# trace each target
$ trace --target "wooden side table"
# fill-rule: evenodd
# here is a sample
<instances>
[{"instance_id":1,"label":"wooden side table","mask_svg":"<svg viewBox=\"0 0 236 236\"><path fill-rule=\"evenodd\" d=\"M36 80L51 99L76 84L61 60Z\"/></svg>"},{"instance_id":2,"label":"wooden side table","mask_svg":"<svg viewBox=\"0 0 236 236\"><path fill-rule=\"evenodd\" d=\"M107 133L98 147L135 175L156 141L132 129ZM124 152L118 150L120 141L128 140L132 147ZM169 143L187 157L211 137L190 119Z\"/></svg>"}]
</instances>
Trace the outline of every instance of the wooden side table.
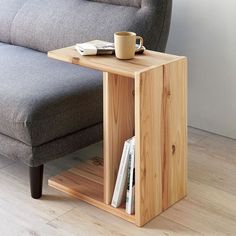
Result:
<instances>
[{"instance_id":1,"label":"wooden side table","mask_svg":"<svg viewBox=\"0 0 236 236\"><path fill-rule=\"evenodd\" d=\"M49 180L49 185L57 189L80 199L133 223L138 226L142 226L178 201L186 196L187 174L187 59L183 57L150 51L146 51L143 55L138 55L134 59L126 61L119 60L112 56L91 56L83 57L78 54L73 46L49 52L48 57L75 64L104 72L104 160L104 165L98 160L88 162L64 172ZM114 208L110 206L124 142L135 134L136 138L135 187L135 215L128 215L123 207L119 208Z\"/></svg>"}]
</instances>

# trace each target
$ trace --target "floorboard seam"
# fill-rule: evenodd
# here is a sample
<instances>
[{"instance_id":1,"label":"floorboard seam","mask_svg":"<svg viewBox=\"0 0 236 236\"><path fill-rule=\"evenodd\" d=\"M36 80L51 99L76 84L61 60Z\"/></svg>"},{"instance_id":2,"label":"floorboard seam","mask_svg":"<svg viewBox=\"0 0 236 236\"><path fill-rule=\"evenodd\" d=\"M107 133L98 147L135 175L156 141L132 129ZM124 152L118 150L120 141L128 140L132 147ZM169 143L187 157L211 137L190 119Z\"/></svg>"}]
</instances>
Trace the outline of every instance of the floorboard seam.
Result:
<instances>
[{"instance_id":1,"label":"floorboard seam","mask_svg":"<svg viewBox=\"0 0 236 236\"><path fill-rule=\"evenodd\" d=\"M171 218L161 215L162 217L168 221L172 221L172 222L180 225L187 229L188 229L198 234L203 236L204 234L200 232L195 230L195 229L190 228L190 227L176 221L171 219Z\"/></svg>"},{"instance_id":2,"label":"floorboard seam","mask_svg":"<svg viewBox=\"0 0 236 236\"><path fill-rule=\"evenodd\" d=\"M56 220L57 219L58 219L63 216L74 210L76 207L73 207L73 208L56 217L46 222L47 225L50 225L50 223Z\"/></svg>"}]
</instances>

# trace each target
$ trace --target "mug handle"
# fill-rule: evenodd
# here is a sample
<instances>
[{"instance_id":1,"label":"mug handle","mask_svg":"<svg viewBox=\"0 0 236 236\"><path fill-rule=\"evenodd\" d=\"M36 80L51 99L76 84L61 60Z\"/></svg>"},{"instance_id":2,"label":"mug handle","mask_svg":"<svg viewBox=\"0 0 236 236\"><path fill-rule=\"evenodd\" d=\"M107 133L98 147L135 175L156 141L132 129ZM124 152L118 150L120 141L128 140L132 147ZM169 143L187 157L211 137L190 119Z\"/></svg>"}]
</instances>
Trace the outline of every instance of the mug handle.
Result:
<instances>
[{"instance_id":1,"label":"mug handle","mask_svg":"<svg viewBox=\"0 0 236 236\"><path fill-rule=\"evenodd\" d=\"M135 50L140 50L143 46L144 45L144 41L142 37L140 36L136 36L136 40L140 40L140 44L138 48Z\"/></svg>"}]
</instances>

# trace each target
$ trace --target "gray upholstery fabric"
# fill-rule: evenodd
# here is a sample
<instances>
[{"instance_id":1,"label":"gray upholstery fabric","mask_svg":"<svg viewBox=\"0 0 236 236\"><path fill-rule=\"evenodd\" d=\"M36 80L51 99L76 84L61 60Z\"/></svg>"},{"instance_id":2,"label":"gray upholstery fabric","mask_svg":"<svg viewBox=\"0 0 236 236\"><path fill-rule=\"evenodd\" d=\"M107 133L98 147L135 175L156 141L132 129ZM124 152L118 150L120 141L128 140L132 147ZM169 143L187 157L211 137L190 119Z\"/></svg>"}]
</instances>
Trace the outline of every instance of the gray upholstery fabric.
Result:
<instances>
[{"instance_id":1,"label":"gray upholstery fabric","mask_svg":"<svg viewBox=\"0 0 236 236\"><path fill-rule=\"evenodd\" d=\"M142 0L88 0L86 1L91 1L104 3L111 4L119 5L128 6L137 7L141 7L141 4Z\"/></svg>"},{"instance_id":2,"label":"gray upholstery fabric","mask_svg":"<svg viewBox=\"0 0 236 236\"><path fill-rule=\"evenodd\" d=\"M55 49L75 44L75 43L98 39L113 41L113 36L114 32L123 30L134 31L138 34L144 37L145 45L148 49L163 51L165 48L169 30L170 15L171 9L171 0L143 0L141 4L141 8L116 5L84 0L34 0L27 1L15 17L11 27L11 41L13 44L27 47L44 52ZM120 1L110 0L103 1L114 3ZM124 4L130 1L120 0ZM131 1L138 3L140 1Z\"/></svg>"},{"instance_id":3,"label":"gray upholstery fabric","mask_svg":"<svg viewBox=\"0 0 236 236\"><path fill-rule=\"evenodd\" d=\"M27 0L0 0L0 41L8 43L10 43L11 39L10 37L11 31L11 26L14 19L18 12Z\"/></svg>"},{"instance_id":4,"label":"gray upholstery fabric","mask_svg":"<svg viewBox=\"0 0 236 236\"><path fill-rule=\"evenodd\" d=\"M102 131L103 127L101 122L100 124L95 125L58 139L40 146L36 147L32 147L25 144L21 142L1 134L0 135L0 158L3 157L19 160L30 166L35 167L43 164L48 161L65 156L66 155L74 152L81 148L85 147L93 143L99 142L102 138Z\"/></svg>"},{"instance_id":5,"label":"gray upholstery fabric","mask_svg":"<svg viewBox=\"0 0 236 236\"><path fill-rule=\"evenodd\" d=\"M55 139L69 134L98 123L102 121L102 74L96 71L54 60L49 59L46 54L34 51L30 49L9 45L9 46L0 46L0 133L18 140L30 146L38 146Z\"/></svg>"},{"instance_id":6,"label":"gray upholstery fabric","mask_svg":"<svg viewBox=\"0 0 236 236\"><path fill-rule=\"evenodd\" d=\"M98 39L113 41L114 32L123 30L132 31L144 37L145 45L148 49L164 51L169 31L172 0L0 0L0 155L7 157L21 160L29 166L38 166L48 161L62 156L102 139L102 78L101 73L87 69L57 61L48 59L46 54L30 50L34 49L43 52L91 40ZM8 44L18 45L23 47L12 46Z\"/></svg>"}]
</instances>

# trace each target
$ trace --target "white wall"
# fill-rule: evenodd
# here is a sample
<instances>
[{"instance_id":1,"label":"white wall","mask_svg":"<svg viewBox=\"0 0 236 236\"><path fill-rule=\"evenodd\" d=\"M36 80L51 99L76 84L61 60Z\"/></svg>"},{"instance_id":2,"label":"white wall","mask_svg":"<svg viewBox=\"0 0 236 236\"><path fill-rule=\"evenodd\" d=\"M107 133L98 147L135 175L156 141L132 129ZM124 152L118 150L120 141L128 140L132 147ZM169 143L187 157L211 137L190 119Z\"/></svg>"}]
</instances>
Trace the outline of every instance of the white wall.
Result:
<instances>
[{"instance_id":1,"label":"white wall","mask_svg":"<svg viewBox=\"0 0 236 236\"><path fill-rule=\"evenodd\" d=\"M187 56L189 60L189 125L195 127L233 138L236 138L236 0L173 0L173 13L171 29L169 40L167 48L167 52Z\"/></svg>"}]
</instances>

